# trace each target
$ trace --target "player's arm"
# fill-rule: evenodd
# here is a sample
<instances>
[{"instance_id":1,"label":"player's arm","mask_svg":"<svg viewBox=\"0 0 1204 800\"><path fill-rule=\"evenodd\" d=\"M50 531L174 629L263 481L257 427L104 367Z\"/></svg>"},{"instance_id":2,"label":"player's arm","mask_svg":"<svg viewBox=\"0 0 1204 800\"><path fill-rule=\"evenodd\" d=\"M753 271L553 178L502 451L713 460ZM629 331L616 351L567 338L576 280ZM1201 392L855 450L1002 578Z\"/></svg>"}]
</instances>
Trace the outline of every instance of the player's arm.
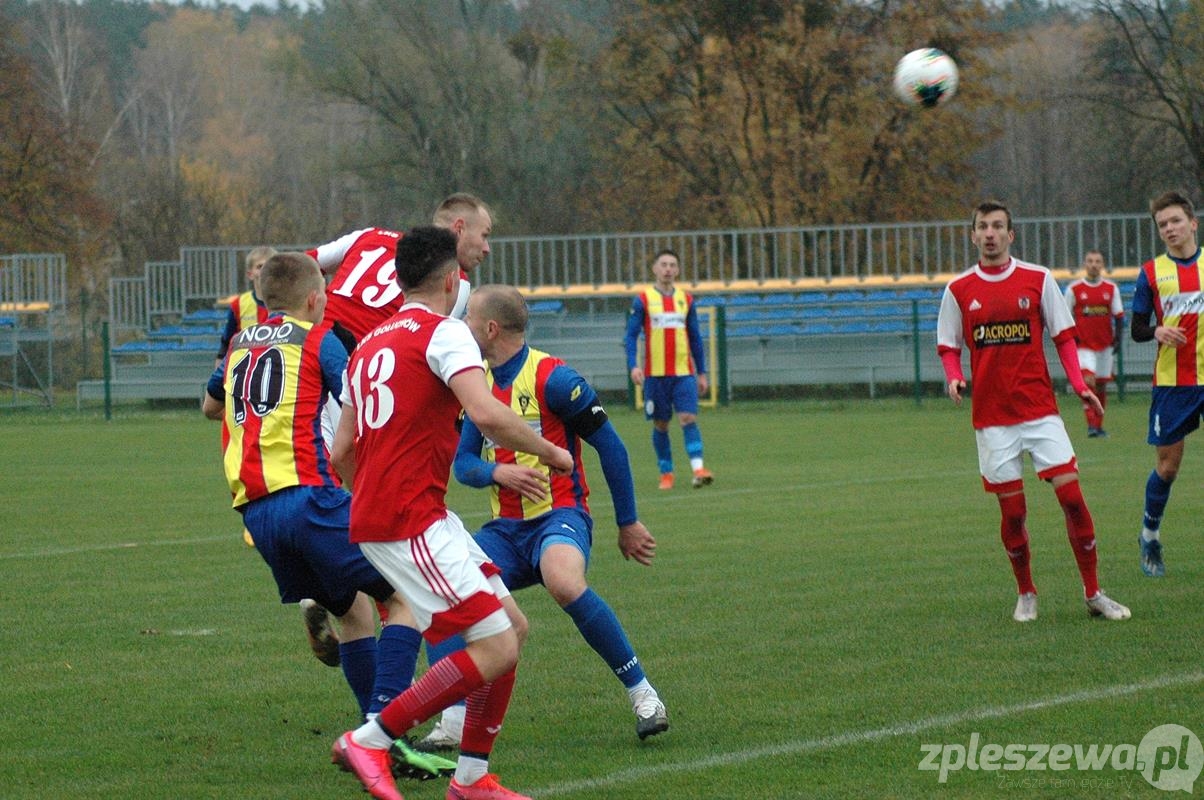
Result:
<instances>
[{"instance_id":1,"label":"player's arm","mask_svg":"<svg viewBox=\"0 0 1204 800\"><path fill-rule=\"evenodd\" d=\"M1142 343L1154 340L1156 326L1152 324L1154 309L1152 293L1144 268L1137 276L1134 292L1133 311L1130 323L1130 334L1133 341Z\"/></svg>"},{"instance_id":2,"label":"player's arm","mask_svg":"<svg viewBox=\"0 0 1204 800\"><path fill-rule=\"evenodd\" d=\"M239 321L232 305L227 309L227 315L226 322L219 341L219 346L215 361L215 366L220 365L225 357L228 351L229 344L233 337L238 331Z\"/></svg>"},{"instance_id":3,"label":"player's arm","mask_svg":"<svg viewBox=\"0 0 1204 800\"><path fill-rule=\"evenodd\" d=\"M1041 298L1041 315L1055 345L1061 364L1071 386L1087 407L1091 408L1097 413L1103 413L1102 405L1097 397L1084 380L1078 358L1077 330L1071 313L1062 301L1052 274L1046 273Z\"/></svg>"},{"instance_id":4,"label":"player's arm","mask_svg":"<svg viewBox=\"0 0 1204 800\"><path fill-rule=\"evenodd\" d=\"M700 331L700 326L695 305L691 303L686 319L686 327L689 346L694 363L700 395L705 394L708 386L706 356Z\"/></svg>"},{"instance_id":5,"label":"player's arm","mask_svg":"<svg viewBox=\"0 0 1204 800\"><path fill-rule=\"evenodd\" d=\"M458 482L474 488L487 488L494 484L516 491L535 503L546 499L549 483L548 476L544 471L522 465L488 462L480 456L484 443L484 436L466 414L462 422L460 440L453 463L453 472Z\"/></svg>"},{"instance_id":6,"label":"player's arm","mask_svg":"<svg viewBox=\"0 0 1204 800\"><path fill-rule=\"evenodd\" d=\"M318 262L321 271L326 275L336 272L346 254L360 237L369 232L372 228L366 228L351 232L331 242L327 243L306 252Z\"/></svg>"},{"instance_id":7,"label":"player's arm","mask_svg":"<svg viewBox=\"0 0 1204 800\"><path fill-rule=\"evenodd\" d=\"M568 452L535 433L512 409L495 398L490 391L485 379L483 369L469 368L454 374L447 380L447 384L468 416L482 432L504 448L532 454L558 474L568 474L573 469L573 461Z\"/></svg>"},{"instance_id":8,"label":"player's arm","mask_svg":"<svg viewBox=\"0 0 1204 800\"><path fill-rule=\"evenodd\" d=\"M597 453L612 499L618 531L618 545L622 556L648 566L655 554L656 541L638 517L634 495L634 484L627 450L592 387L574 370L566 366L559 366L549 375L545 390L545 397L550 409L563 421L566 427L593 447Z\"/></svg>"},{"instance_id":9,"label":"player's arm","mask_svg":"<svg viewBox=\"0 0 1204 800\"><path fill-rule=\"evenodd\" d=\"M645 376L643 370L639 368L637 355L639 338L643 330L645 311L642 297L638 296L633 300L632 307L627 322L624 340L627 364L631 380L638 385L642 385Z\"/></svg>"},{"instance_id":10,"label":"player's arm","mask_svg":"<svg viewBox=\"0 0 1204 800\"><path fill-rule=\"evenodd\" d=\"M220 420L224 417L225 403L224 381L225 365L225 359L219 359L219 363L207 382L202 401L202 412L205 417L214 420Z\"/></svg>"},{"instance_id":11,"label":"player's arm","mask_svg":"<svg viewBox=\"0 0 1204 800\"><path fill-rule=\"evenodd\" d=\"M332 330L327 330L321 342L319 353L319 363L321 367L326 396L319 411L323 440L327 445L328 449L333 447L333 436L341 420L342 408L339 399L343 393L343 386L348 360L348 352L341 338Z\"/></svg>"},{"instance_id":12,"label":"player's arm","mask_svg":"<svg viewBox=\"0 0 1204 800\"><path fill-rule=\"evenodd\" d=\"M946 287L942 299L938 315L937 331L938 353L945 375L946 393L959 406L962 401L962 394L967 386L961 364L961 354L963 345L962 318L960 307L951 291Z\"/></svg>"}]
</instances>

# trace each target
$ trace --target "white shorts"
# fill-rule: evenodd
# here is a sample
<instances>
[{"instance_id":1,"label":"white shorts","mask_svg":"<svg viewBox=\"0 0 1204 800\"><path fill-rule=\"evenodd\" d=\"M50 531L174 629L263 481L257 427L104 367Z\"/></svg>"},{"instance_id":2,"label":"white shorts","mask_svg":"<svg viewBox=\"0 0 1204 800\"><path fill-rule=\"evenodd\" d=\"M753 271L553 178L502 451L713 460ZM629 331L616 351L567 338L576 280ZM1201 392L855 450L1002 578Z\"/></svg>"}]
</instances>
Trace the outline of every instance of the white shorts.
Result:
<instances>
[{"instance_id":1,"label":"white shorts","mask_svg":"<svg viewBox=\"0 0 1204 800\"><path fill-rule=\"evenodd\" d=\"M1077 350L1080 368L1084 372L1089 372L1102 380L1113 380L1114 360L1112 347L1100 350L1092 350L1081 348Z\"/></svg>"},{"instance_id":2,"label":"white shorts","mask_svg":"<svg viewBox=\"0 0 1204 800\"><path fill-rule=\"evenodd\" d=\"M999 493L1022 489L1023 452L1029 452L1038 478L1049 479L1057 475L1077 471L1075 455L1062 419L1057 415L1052 415L1015 425L987 427L975 431L979 458L980 473L987 491Z\"/></svg>"},{"instance_id":3,"label":"white shorts","mask_svg":"<svg viewBox=\"0 0 1204 800\"><path fill-rule=\"evenodd\" d=\"M511 627L510 619L499 601L510 594L502 582L499 571L476 543L455 514L449 511L446 517L437 521L417 537L400 541L359 543L363 554L402 596L416 618L418 627L428 641L437 643L459 632L469 642L500 633Z\"/></svg>"}]
</instances>

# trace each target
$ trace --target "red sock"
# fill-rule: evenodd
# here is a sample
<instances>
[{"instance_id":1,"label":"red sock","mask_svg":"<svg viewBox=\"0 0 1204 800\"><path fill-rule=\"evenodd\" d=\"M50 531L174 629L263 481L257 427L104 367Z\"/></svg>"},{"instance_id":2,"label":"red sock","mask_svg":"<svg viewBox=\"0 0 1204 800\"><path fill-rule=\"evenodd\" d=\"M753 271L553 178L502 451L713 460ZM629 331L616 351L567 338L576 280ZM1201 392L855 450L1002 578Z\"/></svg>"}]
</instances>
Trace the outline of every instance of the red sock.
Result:
<instances>
[{"instance_id":1,"label":"red sock","mask_svg":"<svg viewBox=\"0 0 1204 800\"><path fill-rule=\"evenodd\" d=\"M1055 492L1065 514L1068 536L1082 579L1086 597L1093 597L1099 590L1097 571L1097 552L1093 521L1082 494L1079 482L1075 480L1056 488Z\"/></svg>"},{"instance_id":2,"label":"red sock","mask_svg":"<svg viewBox=\"0 0 1204 800\"><path fill-rule=\"evenodd\" d=\"M1001 538L1011 564L1018 586L1018 592L1022 594L1036 592L1031 576L1029 539L1025 524L1026 516L1026 502L1023 492L1005 496L998 496L1002 516L1001 525Z\"/></svg>"},{"instance_id":3,"label":"red sock","mask_svg":"<svg viewBox=\"0 0 1204 800\"><path fill-rule=\"evenodd\" d=\"M515 668L491 682L476 689L467 697L465 719L462 737L461 749L464 753L487 759L502 725L511 697L515 682L516 674Z\"/></svg>"},{"instance_id":4,"label":"red sock","mask_svg":"<svg viewBox=\"0 0 1204 800\"><path fill-rule=\"evenodd\" d=\"M437 662L426 671L421 678L391 702L381 711L377 721L387 732L396 738L450 705L466 697L484 683L483 678L469 655L462 649Z\"/></svg>"}]
</instances>

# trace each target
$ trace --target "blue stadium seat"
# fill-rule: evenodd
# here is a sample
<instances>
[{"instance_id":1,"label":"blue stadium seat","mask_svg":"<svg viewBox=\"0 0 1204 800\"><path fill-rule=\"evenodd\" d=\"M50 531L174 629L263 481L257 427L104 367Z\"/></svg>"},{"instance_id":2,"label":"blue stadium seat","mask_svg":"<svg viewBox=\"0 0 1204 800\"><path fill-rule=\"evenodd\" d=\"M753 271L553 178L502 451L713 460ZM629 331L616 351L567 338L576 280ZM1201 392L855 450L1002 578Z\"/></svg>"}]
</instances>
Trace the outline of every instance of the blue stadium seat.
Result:
<instances>
[{"instance_id":1,"label":"blue stadium seat","mask_svg":"<svg viewBox=\"0 0 1204 800\"><path fill-rule=\"evenodd\" d=\"M221 309L202 309L189 313L182 318L182 322L189 323L205 323L209 322L220 323L226 321L229 311Z\"/></svg>"},{"instance_id":2,"label":"blue stadium seat","mask_svg":"<svg viewBox=\"0 0 1204 800\"><path fill-rule=\"evenodd\" d=\"M708 307L723 306L727 304L727 299L722 295L703 295L695 298L695 304L699 306Z\"/></svg>"},{"instance_id":3,"label":"blue stadium seat","mask_svg":"<svg viewBox=\"0 0 1204 800\"><path fill-rule=\"evenodd\" d=\"M865 334L871 332L871 324L864 321L850 321L841 324L838 329L840 333L853 334Z\"/></svg>"},{"instance_id":4,"label":"blue stadium seat","mask_svg":"<svg viewBox=\"0 0 1204 800\"><path fill-rule=\"evenodd\" d=\"M805 306L797 309L796 317L806 320L828 318L833 316L833 309L829 306Z\"/></svg>"},{"instance_id":5,"label":"blue stadium seat","mask_svg":"<svg viewBox=\"0 0 1204 800\"><path fill-rule=\"evenodd\" d=\"M532 302L528 304L528 312L531 314L554 314L559 313L564 310L564 305L562 301L558 300L542 300Z\"/></svg>"},{"instance_id":6,"label":"blue stadium seat","mask_svg":"<svg viewBox=\"0 0 1204 800\"><path fill-rule=\"evenodd\" d=\"M796 302L805 304L820 303L825 303L829 301L829 295L825 292L816 292L806 292L799 294L796 298Z\"/></svg>"},{"instance_id":7,"label":"blue stadium seat","mask_svg":"<svg viewBox=\"0 0 1204 800\"><path fill-rule=\"evenodd\" d=\"M16 321L14 318L0 317L0 327L15 327Z\"/></svg>"},{"instance_id":8,"label":"blue stadium seat","mask_svg":"<svg viewBox=\"0 0 1204 800\"><path fill-rule=\"evenodd\" d=\"M782 305L784 304L791 305L795 304L795 295L788 293L775 293L762 296L762 305Z\"/></svg>"},{"instance_id":9,"label":"blue stadium seat","mask_svg":"<svg viewBox=\"0 0 1204 800\"><path fill-rule=\"evenodd\" d=\"M743 294L731 296L727 301L727 306L743 306L758 305L762 302L760 295Z\"/></svg>"},{"instance_id":10,"label":"blue stadium seat","mask_svg":"<svg viewBox=\"0 0 1204 800\"><path fill-rule=\"evenodd\" d=\"M837 333L837 326L831 323L825 322L806 323L802 329L805 334L810 335L827 335Z\"/></svg>"},{"instance_id":11,"label":"blue stadium seat","mask_svg":"<svg viewBox=\"0 0 1204 800\"><path fill-rule=\"evenodd\" d=\"M837 292L831 295L831 301L843 303L847 302L862 302L865 298L865 293L861 291L853 291L847 290Z\"/></svg>"}]
</instances>

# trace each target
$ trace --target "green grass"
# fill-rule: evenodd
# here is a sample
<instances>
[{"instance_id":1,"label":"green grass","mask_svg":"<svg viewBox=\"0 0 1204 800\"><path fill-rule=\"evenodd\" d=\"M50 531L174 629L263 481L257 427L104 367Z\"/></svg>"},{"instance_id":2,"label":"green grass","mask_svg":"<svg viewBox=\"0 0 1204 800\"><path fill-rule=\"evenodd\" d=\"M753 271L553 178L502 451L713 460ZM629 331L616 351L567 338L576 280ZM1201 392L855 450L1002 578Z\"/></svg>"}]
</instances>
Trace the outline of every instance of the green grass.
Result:
<instances>
[{"instance_id":1,"label":"green grass","mask_svg":"<svg viewBox=\"0 0 1204 800\"><path fill-rule=\"evenodd\" d=\"M1152 451L1144 442L1146 399L1139 394L1109 409L1110 440L1087 440L1078 409L1065 407L1098 533L1103 586L1135 614L1124 624L1088 620L1060 511L1049 488L1026 475L1041 619L1023 627L1010 620L1015 588L998 537L998 506L981 488L968 412L941 401L750 404L704 412L701 423L715 486L658 492L646 422L634 412L611 409L632 453L642 517L659 540L658 560L646 569L618 557L605 483L592 465L598 526L590 582L614 606L671 713L671 732L639 744L623 690L544 592L529 589L518 597L532 624L513 705L492 763L506 782L539 798L696 798L1153 797L1162 795L1134 772L954 772L940 785L936 773L918 770L922 744L1012 743L1135 744L1154 726L1176 722L1202 735L1198 592L1204 578L1199 461L1189 453L1165 522L1169 577L1152 582L1138 570L1135 539ZM0 796L7 798L355 798L357 783L327 764L330 741L353 723L354 703L339 674L309 656L296 609L279 605L271 577L256 554L243 546L220 472L216 427L195 413L120 410L115 420L53 412L0 414L0 449L8 463L0 527L0 676ZM451 501L471 528L485 520L487 497L456 486ZM409 800L443 798L442 781L401 786Z\"/></svg>"}]
</instances>

